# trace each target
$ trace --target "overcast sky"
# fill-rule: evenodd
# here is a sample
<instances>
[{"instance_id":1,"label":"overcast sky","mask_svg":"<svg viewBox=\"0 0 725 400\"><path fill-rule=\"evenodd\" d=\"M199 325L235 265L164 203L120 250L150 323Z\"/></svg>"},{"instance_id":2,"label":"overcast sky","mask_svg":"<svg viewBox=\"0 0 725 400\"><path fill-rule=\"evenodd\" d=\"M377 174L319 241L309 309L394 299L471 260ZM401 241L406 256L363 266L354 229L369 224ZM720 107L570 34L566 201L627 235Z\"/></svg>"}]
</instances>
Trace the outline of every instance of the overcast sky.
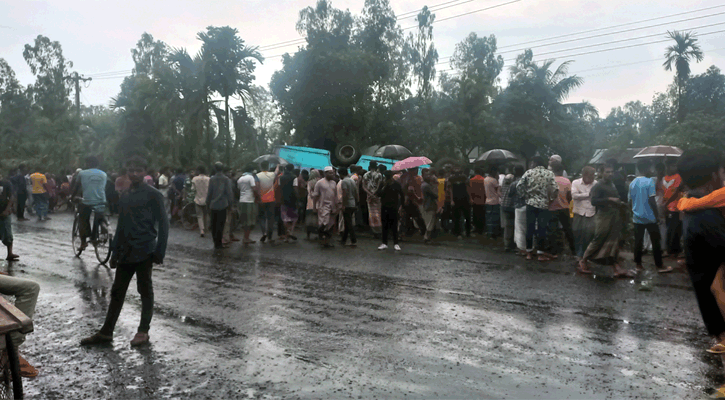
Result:
<instances>
[{"instance_id":1,"label":"overcast sky","mask_svg":"<svg viewBox=\"0 0 725 400\"><path fill-rule=\"evenodd\" d=\"M589 100L606 116L611 108L635 99L649 103L656 92L663 91L672 80L672 73L664 71L662 63L666 42L583 55L576 54L665 40L666 30L694 30L701 35L699 42L705 53L705 60L691 67L694 74L702 73L712 64L725 69L725 32L706 34L725 30L725 5L715 0L689 1L637 0L578 1L570 0L521 0L500 7L438 22L434 26L434 40L442 61L453 53L455 45L471 32L481 35L495 35L508 67L520 48L533 47L535 59L554 58L558 61L573 60L570 71L585 78L585 84L570 97L570 101ZM106 106L117 93L124 73L128 74L133 66L130 52L144 31L174 47L186 47L192 54L201 46L195 35L210 25L235 27L246 42L252 45L264 46L299 38L295 25L301 9L314 4L314 0L231 0L223 1L159 0L151 1L127 0L123 2L1 0L0 5L0 56L8 61L24 85L35 81L22 57L23 46L41 34L61 43L66 58L74 63L74 70L95 78L82 92L81 103ZM295 52L296 46L262 51L267 60L256 71L257 85L268 86L272 73L281 67L280 53ZM505 3L513 0L460 0L453 6L436 12L437 20ZM452 0L390 0L397 15L448 2ZM359 15L365 0L335 0L332 5ZM680 13L687 14L578 35L581 32ZM542 46L549 43L626 30L632 31L554 45ZM414 24L413 18L398 21L403 28ZM438 65L438 71L449 69L447 65ZM562 35L568 36L550 40L540 40ZM651 35L655 36L636 40L626 40ZM614 41L619 42L601 46L592 46ZM538 53L550 53L538 58ZM640 29L652 25L660 26Z\"/></svg>"}]
</instances>

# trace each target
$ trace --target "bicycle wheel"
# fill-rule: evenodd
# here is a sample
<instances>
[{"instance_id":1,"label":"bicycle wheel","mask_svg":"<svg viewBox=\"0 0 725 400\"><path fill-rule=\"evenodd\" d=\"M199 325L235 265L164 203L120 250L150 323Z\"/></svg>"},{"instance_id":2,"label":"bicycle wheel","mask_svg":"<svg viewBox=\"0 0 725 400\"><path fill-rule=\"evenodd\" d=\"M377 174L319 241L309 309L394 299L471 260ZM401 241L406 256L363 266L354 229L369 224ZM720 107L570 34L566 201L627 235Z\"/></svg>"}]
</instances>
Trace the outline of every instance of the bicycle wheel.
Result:
<instances>
[{"instance_id":1,"label":"bicycle wheel","mask_svg":"<svg viewBox=\"0 0 725 400\"><path fill-rule=\"evenodd\" d=\"M12 375L8 356L7 352L4 348L0 357L0 399L14 399L13 390L13 386Z\"/></svg>"},{"instance_id":2,"label":"bicycle wheel","mask_svg":"<svg viewBox=\"0 0 725 400\"><path fill-rule=\"evenodd\" d=\"M72 244L74 253L76 257L80 257L83 250L81 246L82 241L80 236L79 227L80 223L78 214L76 214L73 224L72 233Z\"/></svg>"},{"instance_id":3,"label":"bicycle wheel","mask_svg":"<svg viewBox=\"0 0 725 400\"><path fill-rule=\"evenodd\" d=\"M23 399L23 394L22 379L20 375L19 361L18 357L17 350L6 334L0 340L5 343L5 347L2 351L2 355L0 358L0 399Z\"/></svg>"},{"instance_id":4,"label":"bicycle wheel","mask_svg":"<svg viewBox=\"0 0 725 400\"><path fill-rule=\"evenodd\" d=\"M97 258L100 263L105 265L110 258L111 253L110 248L110 244L112 239L112 235L109 231L108 222L104 219L99 223L98 232L98 238L94 241L94 245L95 253Z\"/></svg>"},{"instance_id":5,"label":"bicycle wheel","mask_svg":"<svg viewBox=\"0 0 725 400\"><path fill-rule=\"evenodd\" d=\"M190 203L182 208L181 215L181 219L183 227L188 230L195 230L198 226L195 203Z\"/></svg>"}]
</instances>

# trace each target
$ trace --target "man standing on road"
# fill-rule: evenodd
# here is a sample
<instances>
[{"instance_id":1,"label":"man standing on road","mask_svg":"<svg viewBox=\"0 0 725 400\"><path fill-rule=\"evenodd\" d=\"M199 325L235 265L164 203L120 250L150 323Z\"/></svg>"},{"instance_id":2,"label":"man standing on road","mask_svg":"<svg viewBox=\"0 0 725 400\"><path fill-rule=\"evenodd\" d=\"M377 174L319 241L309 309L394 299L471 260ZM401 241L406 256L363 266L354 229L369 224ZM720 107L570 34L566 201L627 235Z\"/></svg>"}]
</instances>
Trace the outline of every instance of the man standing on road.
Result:
<instances>
[{"instance_id":1,"label":"man standing on road","mask_svg":"<svg viewBox=\"0 0 725 400\"><path fill-rule=\"evenodd\" d=\"M517 194L525 198L527 227L526 232L526 248L528 261L534 258L534 239L536 235L536 247L539 261L552 261L555 257L543 251L546 242L547 231L550 215L549 207L553 199L558 197L558 186L553 173L545 168L545 160L539 156L534 156L531 163L532 168L525 173L517 184Z\"/></svg>"},{"instance_id":2,"label":"man standing on road","mask_svg":"<svg viewBox=\"0 0 725 400\"><path fill-rule=\"evenodd\" d=\"M474 170L474 175L469 182L470 187L469 188L472 212L472 224L477 235L483 235L486 228L486 201L487 203L484 171L482 167L476 167Z\"/></svg>"},{"instance_id":3,"label":"man standing on road","mask_svg":"<svg viewBox=\"0 0 725 400\"><path fill-rule=\"evenodd\" d=\"M596 170L592 167L588 166L583 168L582 173L582 178L575 180L572 184L573 214L574 212L573 226L572 230L575 238L576 257L580 260L594 236L596 227L594 218L596 211L591 202L591 190L596 183L595 178Z\"/></svg>"},{"instance_id":4,"label":"man standing on road","mask_svg":"<svg viewBox=\"0 0 725 400\"><path fill-rule=\"evenodd\" d=\"M342 179L341 183L342 197L343 217L345 228L340 242L344 246L349 235L351 242L350 247L356 247L357 240L355 232L355 228L353 222L353 218L357 210L357 206L359 202L359 195L356 182L348 175L347 168L341 167L338 171L339 175Z\"/></svg>"},{"instance_id":5,"label":"man standing on road","mask_svg":"<svg viewBox=\"0 0 725 400\"><path fill-rule=\"evenodd\" d=\"M339 207L337 191L337 185L334 180L335 174L333 167L329 166L324 168L324 178L319 180L316 184L312 196L315 202L318 214L319 236L322 246L328 248L333 246L330 242L332 235L332 231L336 221L336 217Z\"/></svg>"},{"instance_id":6,"label":"man standing on road","mask_svg":"<svg viewBox=\"0 0 725 400\"><path fill-rule=\"evenodd\" d=\"M295 184L294 164L287 164L284 168L284 172L279 178L279 184L282 197L282 202L280 211L281 217L285 227L285 231L283 240L287 243L292 239L295 240L294 233L295 226L299 216L297 212L297 196Z\"/></svg>"},{"instance_id":7,"label":"man standing on road","mask_svg":"<svg viewBox=\"0 0 725 400\"><path fill-rule=\"evenodd\" d=\"M516 165L513 171L513 175L507 175L501 190L501 214L504 230L504 243L505 251L511 252L516 250L515 235L515 216L516 212L515 197L515 187L518 181L524 173L524 168L520 165Z\"/></svg>"},{"instance_id":8,"label":"man standing on road","mask_svg":"<svg viewBox=\"0 0 725 400\"><path fill-rule=\"evenodd\" d=\"M567 243L572 254L576 254L575 242L573 233L569 205L572 199L572 185L569 179L563 176L564 170L563 165L559 162L550 163L552 172L554 172L555 178L558 188L558 196L550 205L549 209L552 216L551 232L559 232L559 240L560 238L560 231L558 231L559 224L563 231ZM551 239L549 248L558 248L558 243L556 247Z\"/></svg>"},{"instance_id":9,"label":"man standing on road","mask_svg":"<svg viewBox=\"0 0 725 400\"><path fill-rule=\"evenodd\" d=\"M81 193L83 202L79 205L80 209L80 227L79 231L81 238L81 248L85 249L89 237L96 237L99 221L105 211L106 197L106 187L107 177L106 173L98 169L99 161L95 156L89 156L86 160L87 169L79 172L74 180L71 189L71 194ZM93 211L95 211L94 223L92 229L90 223L90 216Z\"/></svg>"},{"instance_id":10,"label":"man standing on road","mask_svg":"<svg viewBox=\"0 0 725 400\"><path fill-rule=\"evenodd\" d=\"M362 177L362 185L363 189L367 195L368 217L369 224L375 238L380 236L382 226L381 217L381 207L380 198L377 194L378 189L383 182L383 176L378 170L378 164L375 160L370 162L369 171Z\"/></svg>"},{"instance_id":11,"label":"man standing on road","mask_svg":"<svg viewBox=\"0 0 725 400\"><path fill-rule=\"evenodd\" d=\"M143 183L146 162L143 158L135 157L127 160L126 165L132 185L128 192L124 193L119 200L119 216L117 228L111 246L111 265L116 267L116 273L111 292L111 299L104 325L96 334L81 340L81 345L92 345L112 342L114 329L124 303L127 289L134 274L137 278L137 285L141 300L141 318L138 331L131 342L132 347L148 343L150 324L153 313L153 301L152 270L153 264L162 264L165 256L169 229L169 220L164 208L163 197L159 191Z\"/></svg>"},{"instance_id":12,"label":"man standing on road","mask_svg":"<svg viewBox=\"0 0 725 400\"><path fill-rule=\"evenodd\" d=\"M592 195L591 202L596 208L595 221L595 235L586 250L579 263L579 272L589 274L593 273L588 268L588 259L600 260L604 263L613 265L614 277L634 277L634 273L621 268L619 264L619 244L623 223L621 209L624 205L614 184L612 178L614 171L614 166L609 164L604 167L602 175L602 180L595 184L591 191Z\"/></svg>"},{"instance_id":13,"label":"man standing on road","mask_svg":"<svg viewBox=\"0 0 725 400\"><path fill-rule=\"evenodd\" d=\"M722 153L715 150L687 151L680 156L677 167L683 183L689 188L688 199L679 200L679 209L686 210L683 219L684 242L686 263L704 323L708 332L718 343L709 352L722 354L725 349L725 322L723 310L718 304L718 294L722 293L722 280L723 270L722 266L725 262L725 254L722 250L725 246L725 219L719 207L723 205L723 179L725 179L725 172L722 167Z\"/></svg>"},{"instance_id":14,"label":"man standing on road","mask_svg":"<svg viewBox=\"0 0 725 400\"><path fill-rule=\"evenodd\" d=\"M249 164L244 168L244 172L237 182L237 186L240 192L239 205L239 212L240 224L244 232L243 244L247 245L255 242L249 238L251 231L254 227L258 214L257 205L255 201L259 196L257 189L258 187L253 175L254 165Z\"/></svg>"},{"instance_id":15,"label":"man standing on road","mask_svg":"<svg viewBox=\"0 0 725 400\"><path fill-rule=\"evenodd\" d=\"M271 244L274 244L273 233L275 222L275 193L274 189L275 173L268 170L270 166L268 161L262 161L260 165L262 172L258 173L257 177L259 181L260 205L260 211L262 218L260 225L262 231L262 235L260 242L264 243L266 239L269 239Z\"/></svg>"},{"instance_id":16,"label":"man standing on road","mask_svg":"<svg viewBox=\"0 0 725 400\"><path fill-rule=\"evenodd\" d=\"M224 166L220 161L214 164L215 174L209 181L205 202L210 211L211 217L211 230L215 249L220 249L224 247L222 241L224 228L227 217L227 209L231 207L234 201L230 179L224 174Z\"/></svg>"},{"instance_id":17,"label":"man standing on road","mask_svg":"<svg viewBox=\"0 0 725 400\"><path fill-rule=\"evenodd\" d=\"M666 166L668 175L663 178L663 185L665 190L664 197L666 212L666 223L667 229L666 246L669 257L676 259L682 251L681 247L682 223L680 219L680 215L677 209L677 203L681 196L681 178L677 171L677 165L675 160L667 161Z\"/></svg>"},{"instance_id":18,"label":"man standing on road","mask_svg":"<svg viewBox=\"0 0 725 400\"><path fill-rule=\"evenodd\" d=\"M461 219L465 219L465 232L467 237L471 237L471 203L470 184L467 178L467 173L460 168L456 168L453 173L449 181L447 197L451 197L451 205L453 220L453 230L455 235L457 235L459 240L462 240L462 236Z\"/></svg>"},{"instance_id":19,"label":"man standing on road","mask_svg":"<svg viewBox=\"0 0 725 400\"><path fill-rule=\"evenodd\" d=\"M630 184L629 193L629 200L632 207L635 236L634 259L636 266L638 270L643 270L642 262L642 258L644 243L644 234L646 230L649 234L652 242L653 253L655 262L658 272L663 273L672 271L672 267L664 268L662 258L661 238L657 222L659 218L656 199L656 189L654 180L649 176L651 165L648 160L644 159L637 163L637 168L640 175Z\"/></svg>"},{"instance_id":20,"label":"man standing on road","mask_svg":"<svg viewBox=\"0 0 725 400\"><path fill-rule=\"evenodd\" d=\"M47 217L49 200L47 188L47 179L45 175L40 172L36 172L30 175L30 179L32 186L32 193L34 208L38 217L38 222L42 222L51 219ZM104 191L105 189L105 180L104 182Z\"/></svg>"},{"instance_id":21,"label":"man standing on road","mask_svg":"<svg viewBox=\"0 0 725 400\"><path fill-rule=\"evenodd\" d=\"M380 250L386 250L388 247L388 234L392 233L395 250L400 252L398 226L398 217L401 207L405 200L405 196L402 187L399 182L394 179L393 171L385 171L385 182L378 191L382 206L382 244L377 248Z\"/></svg>"},{"instance_id":22,"label":"man standing on road","mask_svg":"<svg viewBox=\"0 0 725 400\"><path fill-rule=\"evenodd\" d=\"M209 213L206 201L210 178L206 175L204 166L199 166L197 169L197 175L191 179L193 189L195 194L194 199L195 209L200 233L200 237L204 237L206 230L209 226Z\"/></svg>"},{"instance_id":23,"label":"man standing on road","mask_svg":"<svg viewBox=\"0 0 725 400\"><path fill-rule=\"evenodd\" d=\"M7 249L6 261L17 261L20 257L13 253L13 240L11 219L15 198L12 185L9 181L5 180L0 177L0 240Z\"/></svg>"},{"instance_id":24,"label":"man standing on road","mask_svg":"<svg viewBox=\"0 0 725 400\"><path fill-rule=\"evenodd\" d=\"M492 165L489 171L489 175L484 179L485 197L485 204L486 214L485 219L488 238L498 238L500 235L501 225L501 221L500 217L501 213L500 208L501 188L499 185L499 173L498 168L494 165Z\"/></svg>"},{"instance_id":25,"label":"man standing on road","mask_svg":"<svg viewBox=\"0 0 725 400\"><path fill-rule=\"evenodd\" d=\"M25 209L28 196L27 183L25 178L26 172L26 168L24 164L21 164L18 169L15 175L10 178L10 182L12 183L16 196L17 204L16 209L17 221L29 221L25 216Z\"/></svg>"}]
</instances>

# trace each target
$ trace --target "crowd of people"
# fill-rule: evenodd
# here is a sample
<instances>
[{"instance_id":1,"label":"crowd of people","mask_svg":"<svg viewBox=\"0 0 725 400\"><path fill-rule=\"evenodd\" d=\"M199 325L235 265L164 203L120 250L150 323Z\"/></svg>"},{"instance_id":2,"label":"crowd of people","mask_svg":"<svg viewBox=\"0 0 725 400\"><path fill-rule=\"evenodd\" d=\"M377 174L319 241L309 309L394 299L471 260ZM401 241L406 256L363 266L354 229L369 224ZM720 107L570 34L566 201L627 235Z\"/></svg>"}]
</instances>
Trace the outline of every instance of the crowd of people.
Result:
<instances>
[{"instance_id":1,"label":"crowd of people","mask_svg":"<svg viewBox=\"0 0 725 400\"><path fill-rule=\"evenodd\" d=\"M67 196L80 196L80 213L86 227L82 238L91 237L90 210L105 214L105 205L120 215L111 247L111 265L117 269L105 324L98 332L80 342L85 345L107 343L113 340L113 331L131 278L136 274L142 302L141 323L131 345L139 345L149 342L148 332L153 311L152 265L163 263L170 222L184 205L194 204L201 238L210 232L215 249L223 249L235 241L252 244L251 233L257 224L261 230L260 242L275 244L275 239L288 243L296 241L296 224L304 224L308 240L314 234L322 247L334 247L333 239L338 233L341 246L357 247L359 229L369 230L380 242L378 250L387 250L391 239L394 250L401 251L401 233L412 235L419 233L427 244L446 231L461 239L478 234L502 241L504 250L543 262L554 261L567 252L577 259L576 269L581 273L590 274L590 261L611 265L615 277L631 278L636 273L621 267L621 252L630 236L634 236L634 260L637 270L643 269L643 252L651 250L658 273L673 271L663 261L665 254L689 271L707 329L718 340L709 352L725 354L725 292L719 254L725 244L725 219L718 208L725 207L724 174L719 153L691 152L655 165L647 159L637 162L637 175L627 177L613 160L600 168L584 167L579 178L571 182L559 156L533 158L527 171L523 165L476 167L471 175L468 169L451 165L440 169L392 171L372 161L366 170L360 166L299 170L290 164L271 169L269 162L247 165L238 173L219 162L213 165L213 175L207 175L205 168L152 171L140 157L127 161L126 169L107 175L93 156L87 159L86 168L63 178ZM28 171L21 165L8 180L0 179L0 240L8 248L7 261L15 261L10 215L15 212L19 221L26 220L23 206L31 196L39 222L46 220L54 176ZM21 282L6 283L0 276L0 293L19 287L37 298L37 287ZM235 212L244 237L236 238L230 222Z\"/></svg>"}]
</instances>

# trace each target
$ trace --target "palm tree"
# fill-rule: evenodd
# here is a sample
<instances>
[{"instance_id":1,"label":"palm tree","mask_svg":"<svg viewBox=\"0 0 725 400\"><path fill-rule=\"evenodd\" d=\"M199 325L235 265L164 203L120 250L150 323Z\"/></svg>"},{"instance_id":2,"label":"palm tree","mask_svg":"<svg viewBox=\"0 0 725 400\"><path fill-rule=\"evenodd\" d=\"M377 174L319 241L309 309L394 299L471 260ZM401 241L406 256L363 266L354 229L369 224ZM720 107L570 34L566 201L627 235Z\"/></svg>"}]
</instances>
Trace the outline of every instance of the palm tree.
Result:
<instances>
[{"instance_id":1,"label":"palm tree","mask_svg":"<svg viewBox=\"0 0 725 400\"><path fill-rule=\"evenodd\" d=\"M230 156L231 143L229 97L237 94L245 105L251 99L252 83L254 79L253 72L255 68L254 59L262 63L263 59L256 47L247 46L241 38L239 38L237 29L227 26L223 27L208 27L206 32L201 32L196 36L203 42L202 51L209 62L207 71L210 89L220 94L224 99L225 106L223 122L220 120L220 127L223 131L225 139L225 160L227 164L231 161Z\"/></svg>"},{"instance_id":2,"label":"palm tree","mask_svg":"<svg viewBox=\"0 0 725 400\"><path fill-rule=\"evenodd\" d=\"M581 117L598 117L598 110L588 102L570 103L563 103L575 89L579 88L584 82L583 78L575 75L569 76L569 65L571 61L562 62L555 70L551 69L556 60L547 60L540 65L532 61L533 54L528 49L524 54L520 55L515 64L511 69L513 79L531 84L535 96L541 104L547 114L555 112L563 112Z\"/></svg>"},{"instance_id":3,"label":"palm tree","mask_svg":"<svg viewBox=\"0 0 725 400\"><path fill-rule=\"evenodd\" d=\"M694 59L698 62L703 60L704 54L697 43L697 39L692 32L668 31L668 37L674 40L675 44L667 47L665 54L665 61L663 65L667 71L671 71L674 65L676 73L677 101L677 116L680 123L684 120L686 112L683 102L686 89L686 83L690 74L690 61Z\"/></svg>"}]
</instances>

